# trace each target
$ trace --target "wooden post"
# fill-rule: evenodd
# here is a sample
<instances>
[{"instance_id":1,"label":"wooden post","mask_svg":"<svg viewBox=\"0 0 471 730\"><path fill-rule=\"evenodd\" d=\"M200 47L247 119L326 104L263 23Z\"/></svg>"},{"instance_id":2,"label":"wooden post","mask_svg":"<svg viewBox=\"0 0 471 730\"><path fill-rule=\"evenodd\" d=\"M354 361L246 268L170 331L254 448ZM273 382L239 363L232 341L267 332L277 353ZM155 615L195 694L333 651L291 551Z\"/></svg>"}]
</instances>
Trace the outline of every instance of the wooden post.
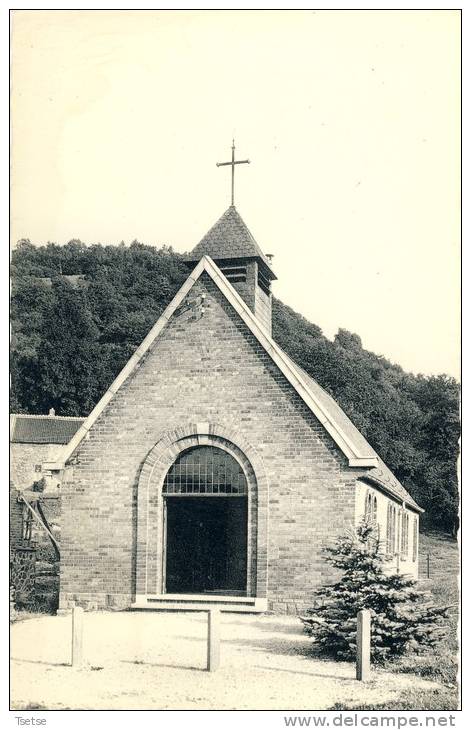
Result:
<instances>
[{"instance_id":1,"label":"wooden post","mask_svg":"<svg viewBox=\"0 0 471 730\"><path fill-rule=\"evenodd\" d=\"M362 681L366 681L370 679L370 651L371 629L371 615L369 609L362 609L357 614L357 647L356 670L356 679Z\"/></svg>"},{"instance_id":2,"label":"wooden post","mask_svg":"<svg viewBox=\"0 0 471 730\"><path fill-rule=\"evenodd\" d=\"M72 612L72 640L71 663L73 667L81 666L83 662L83 616L84 612L82 608L74 605Z\"/></svg>"},{"instance_id":3,"label":"wooden post","mask_svg":"<svg viewBox=\"0 0 471 730\"><path fill-rule=\"evenodd\" d=\"M220 611L216 609L212 609L208 611L207 651L207 670L211 672L218 669L220 662Z\"/></svg>"}]
</instances>

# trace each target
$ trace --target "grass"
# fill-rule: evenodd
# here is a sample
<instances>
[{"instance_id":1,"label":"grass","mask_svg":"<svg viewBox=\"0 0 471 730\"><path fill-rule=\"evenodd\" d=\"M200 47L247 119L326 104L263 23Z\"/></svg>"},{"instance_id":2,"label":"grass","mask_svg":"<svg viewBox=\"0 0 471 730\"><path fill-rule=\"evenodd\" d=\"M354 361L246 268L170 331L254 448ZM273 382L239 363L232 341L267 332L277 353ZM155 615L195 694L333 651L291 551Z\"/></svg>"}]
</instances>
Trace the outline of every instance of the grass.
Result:
<instances>
[{"instance_id":1,"label":"grass","mask_svg":"<svg viewBox=\"0 0 471 730\"><path fill-rule=\"evenodd\" d=\"M10 624L28 620L36 618L43 616L46 612L38 608L34 610L20 609L15 609L10 612Z\"/></svg>"},{"instance_id":2,"label":"grass","mask_svg":"<svg viewBox=\"0 0 471 730\"><path fill-rule=\"evenodd\" d=\"M436 606L451 606L446 621L446 635L434 649L418 655L405 656L387 668L391 671L415 674L440 684L442 687L426 692L404 691L393 707L384 706L372 708L367 706L354 709L435 710L456 710L458 706L458 690L457 681L458 663L457 658L459 648L458 644L459 562L459 553L457 541L435 530L420 534L419 576L423 589L431 591ZM427 555L430 555L430 578L426 579Z\"/></svg>"},{"instance_id":3,"label":"grass","mask_svg":"<svg viewBox=\"0 0 471 730\"><path fill-rule=\"evenodd\" d=\"M375 711L421 711L425 710L432 711L453 711L457 709L458 703L457 690L451 691L447 688L436 688L436 689L425 691L422 689L418 691L412 689L402 690L400 697L396 698L393 702L386 702L379 704L372 705L367 703L362 703L354 706L337 703L328 709L333 710L352 710Z\"/></svg>"},{"instance_id":4,"label":"grass","mask_svg":"<svg viewBox=\"0 0 471 730\"><path fill-rule=\"evenodd\" d=\"M420 535L419 575L421 586L426 590L430 591L437 606L450 606L446 622L446 635L433 650L416 656L407 656L396 662L393 667L394 671L417 674L425 678L439 682L448 687L456 687L456 680L458 668L457 660L458 650L458 618L459 588L458 584L459 566L459 554L457 542L450 537L438 532L429 532ZM430 554L430 578L426 580L426 554Z\"/></svg>"}]
</instances>

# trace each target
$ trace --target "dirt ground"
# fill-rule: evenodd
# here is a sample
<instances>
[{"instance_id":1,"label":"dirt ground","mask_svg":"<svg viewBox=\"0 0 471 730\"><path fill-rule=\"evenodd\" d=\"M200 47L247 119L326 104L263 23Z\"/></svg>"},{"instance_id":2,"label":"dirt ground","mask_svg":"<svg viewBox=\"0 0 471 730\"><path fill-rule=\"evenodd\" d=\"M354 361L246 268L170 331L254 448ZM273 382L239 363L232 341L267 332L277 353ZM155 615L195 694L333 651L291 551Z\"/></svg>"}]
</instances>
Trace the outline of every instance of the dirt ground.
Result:
<instances>
[{"instance_id":1,"label":"dirt ground","mask_svg":"<svg viewBox=\"0 0 471 730\"><path fill-rule=\"evenodd\" d=\"M318 661L310 656L310 642L296 618L290 617L223 614L221 625L221 662L219 670L213 673L206 672L206 641L207 619L204 613L185 614L141 611L113 613L101 612L84 614L84 667L70 668L71 616L44 616L13 624L11 635L11 701L13 710L31 707L42 709L243 709L322 710L339 703L351 706L367 701L371 704L394 700L402 690L412 687L417 690L440 686L414 676L375 671L368 685L355 680L354 664Z\"/></svg>"}]
</instances>

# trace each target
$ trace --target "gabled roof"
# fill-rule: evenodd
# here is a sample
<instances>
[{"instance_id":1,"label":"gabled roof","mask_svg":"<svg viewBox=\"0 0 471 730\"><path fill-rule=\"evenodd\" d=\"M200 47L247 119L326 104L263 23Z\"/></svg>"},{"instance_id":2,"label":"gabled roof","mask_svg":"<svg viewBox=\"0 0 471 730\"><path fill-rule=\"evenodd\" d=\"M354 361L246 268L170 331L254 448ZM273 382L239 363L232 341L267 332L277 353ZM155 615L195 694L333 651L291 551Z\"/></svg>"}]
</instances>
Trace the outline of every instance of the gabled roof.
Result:
<instances>
[{"instance_id":1,"label":"gabled roof","mask_svg":"<svg viewBox=\"0 0 471 730\"><path fill-rule=\"evenodd\" d=\"M205 255L210 257L215 261L227 259L248 258L254 258L261 259L270 272L271 278L276 279L271 267L270 262L260 248L247 226L234 206L230 206L192 251L188 255L188 261L198 261Z\"/></svg>"},{"instance_id":2,"label":"gabled roof","mask_svg":"<svg viewBox=\"0 0 471 730\"><path fill-rule=\"evenodd\" d=\"M11 429L10 438L12 443L47 444L67 444L85 420L85 417L71 417L40 415L20 414L13 414L11 418Z\"/></svg>"},{"instance_id":3,"label":"gabled roof","mask_svg":"<svg viewBox=\"0 0 471 730\"><path fill-rule=\"evenodd\" d=\"M291 360L292 363L311 390L330 413L333 419L342 425L343 430L364 454L368 454L377 459L378 465L370 470L364 477L360 477L381 487L417 510L423 511L376 453L369 443L338 404L333 397L329 394L299 366Z\"/></svg>"},{"instance_id":4,"label":"gabled roof","mask_svg":"<svg viewBox=\"0 0 471 730\"><path fill-rule=\"evenodd\" d=\"M373 484L383 488L387 492L395 496L401 501L421 512L425 511L420 508L407 491L382 460L378 457L379 465L368 472L362 479Z\"/></svg>"},{"instance_id":5,"label":"gabled roof","mask_svg":"<svg viewBox=\"0 0 471 730\"><path fill-rule=\"evenodd\" d=\"M334 400L287 355L267 333L250 309L210 257L204 255L193 271L115 380L64 449L61 458L61 465L65 464L70 458L90 429L122 385L133 372L142 358L165 327L175 311L201 275L206 272L292 386L323 426L346 457L350 466L368 468L375 472L377 467L390 473L366 440ZM402 493L400 498L414 508L419 509L407 492L401 487ZM385 483L384 488L397 496Z\"/></svg>"}]
</instances>

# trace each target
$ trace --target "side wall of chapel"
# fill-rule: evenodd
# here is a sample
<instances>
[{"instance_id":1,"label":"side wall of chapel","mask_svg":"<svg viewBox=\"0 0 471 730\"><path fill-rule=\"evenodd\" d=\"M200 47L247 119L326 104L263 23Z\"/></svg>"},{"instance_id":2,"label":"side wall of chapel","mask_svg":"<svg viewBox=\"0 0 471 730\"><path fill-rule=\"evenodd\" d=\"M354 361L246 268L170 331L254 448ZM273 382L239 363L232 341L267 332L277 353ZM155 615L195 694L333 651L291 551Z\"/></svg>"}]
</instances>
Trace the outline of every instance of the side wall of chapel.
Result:
<instances>
[{"instance_id":1,"label":"side wall of chapel","mask_svg":"<svg viewBox=\"0 0 471 730\"><path fill-rule=\"evenodd\" d=\"M356 497L355 512L357 525L365 517L367 494L375 495L377 502L377 521L380 543L380 549L385 555L385 571L390 572L395 572L399 569L400 573L409 575L416 579L418 578L418 567L419 515L408 508L403 509L401 502L393 499L378 489L362 481L358 481L356 487ZM396 507L396 522L393 540L388 554L387 546L388 506ZM403 523L406 529L405 540L402 544L406 549L401 549Z\"/></svg>"},{"instance_id":2,"label":"side wall of chapel","mask_svg":"<svg viewBox=\"0 0 471 730\"><path fill-rule=\"evenodd\" d=\"M185 424L206 422L226 425L234 444L251 444L267 477L257 485L259 497L268 508L268 519L258 524L260 542L267 545L268 567L265 589L269 610L296 613L310 604L313 591L335 576L322 552L323 547L355 521L356 480L363 470L349 468L345 457L205 272L190 291L189 298L206 293L205 312L188 310L172 317L133 373L121 387L81 443L67 467L62 489L63 513L61 556L61 608L66 609L76 602L90 608L124 608L130 605L136 593L136 558L139 478L148 454L165 435Z\"/></svg>"}]
</instances>

